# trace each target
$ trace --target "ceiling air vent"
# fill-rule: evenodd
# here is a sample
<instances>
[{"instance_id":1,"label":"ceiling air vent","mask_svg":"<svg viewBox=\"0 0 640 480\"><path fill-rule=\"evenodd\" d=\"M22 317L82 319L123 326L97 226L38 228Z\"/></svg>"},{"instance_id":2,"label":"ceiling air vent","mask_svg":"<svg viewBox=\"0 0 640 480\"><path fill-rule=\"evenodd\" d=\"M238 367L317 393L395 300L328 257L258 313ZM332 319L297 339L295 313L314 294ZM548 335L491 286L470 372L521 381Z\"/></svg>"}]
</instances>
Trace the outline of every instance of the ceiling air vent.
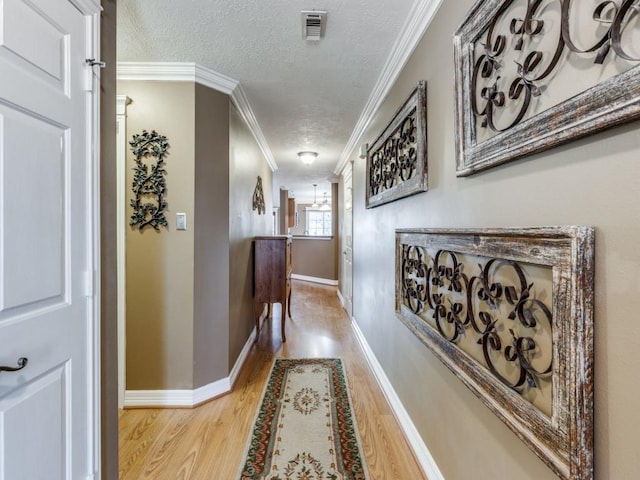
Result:
<instances>
[{"instance_id":1,"label":"ceiling air vent","mask_svg":"<svg viewBox=\"0 0 640 480\"><path fill-rule=\"evenodd\" d=\"M304 39L312 41L319 41L324 34L326 25L326 21L327 11L301 11L302 23L302 35Z\"/></svg>"}]
</instances>

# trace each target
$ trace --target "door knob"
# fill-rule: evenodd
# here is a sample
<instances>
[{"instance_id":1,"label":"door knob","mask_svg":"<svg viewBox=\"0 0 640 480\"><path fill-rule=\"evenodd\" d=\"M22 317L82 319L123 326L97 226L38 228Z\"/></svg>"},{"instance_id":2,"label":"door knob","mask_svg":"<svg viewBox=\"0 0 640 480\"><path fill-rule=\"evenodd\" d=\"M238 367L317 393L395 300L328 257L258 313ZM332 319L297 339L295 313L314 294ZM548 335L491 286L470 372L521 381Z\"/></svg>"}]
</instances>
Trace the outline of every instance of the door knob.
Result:
<instances>
[{"instance_id":1,"label":"door knob","mask_svg":"<svg viewBox=\"0 0 640 480\"><path fill-rule=\"evenodd\" d=\"M28 362L28 358L24 357L20 357L17 361L17 367L1 366L0 367L0 371L6 371L11 372L18 371L22 369L26 366Z\"/></svg>"}]
</instances>

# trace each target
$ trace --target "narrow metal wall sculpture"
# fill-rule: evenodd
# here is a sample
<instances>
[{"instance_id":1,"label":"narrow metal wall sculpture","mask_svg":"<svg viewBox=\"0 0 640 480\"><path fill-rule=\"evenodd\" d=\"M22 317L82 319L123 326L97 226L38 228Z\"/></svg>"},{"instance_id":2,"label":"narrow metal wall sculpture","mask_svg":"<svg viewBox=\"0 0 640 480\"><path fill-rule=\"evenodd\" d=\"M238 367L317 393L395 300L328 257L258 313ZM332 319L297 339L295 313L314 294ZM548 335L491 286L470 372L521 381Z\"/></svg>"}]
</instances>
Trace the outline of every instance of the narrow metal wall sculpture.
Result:
<instances>
[{"instance_id":1,"label":"narrow metal wall sculpture","mask_svg":"<svg viewBox=\"0 0 640 480\"><path fill-rule=\"evenodd\" d=\"M425 345L528 445L560 478L571 480L593 480L593 292L594 230L590 227L460 230L396 230L396 314Z\"/></svg>"},{"instance_id":2,"label":"narrow metal wall sculpture","mask_svg":"<svg viewBox=\"0 0 640 480\"><path fill-rule=\"evenodd\" d=\"M639 117L640 111L640 0L607 1L535 0L480 0L472 8L454 37L456 79L457 175L464 176L527 155L537 152Z\"/></svg>"},{"instance_id":3,"label":"narrow metal wall sculpture","mask_svg":"<svg viewBox=\"0 0 640 480\"><path fill-rule=\"evenodd\" d=\"M130 221L130 226L136 226L141 230L148 226L152 227L158 232L161 226L167 227L168 223L164 213L167 207L165 197L167 188L165 178L166 171L164 167L165 159L169 145L165 136L158 134L155 130L150 132L144 131L140 134L134 134L132 139L129 143L134 156L135 165L132 186L134 196L131 200L130 204L133 209ZM149 158L155 159L149 163Z\"/></svg>"},{"instance_id":4,"label":"narrow metal wall sculpture","mask_svg":"<svg viewBox=\"0 0 640 480\"><path fill-rule=\"evenodd\" d=\"M266 209L264 197L262 184L262 180L259 175L257 178L257 183L253 193L252 202L252 207L253 211L258 210L258 214L262 214L266 213Z\"/></svg>"},{"instance_id":5,"label":"narrow metal wall sculpture","mask_svg":"<svg viewBox=\"0 0 640 480\"><path fill-rule=\"evenodd\" d=\"M426 82L421 81L383 132L367 150L367 166L366 207L370 208L427 190Z\"/></svg>"}]
</instances>

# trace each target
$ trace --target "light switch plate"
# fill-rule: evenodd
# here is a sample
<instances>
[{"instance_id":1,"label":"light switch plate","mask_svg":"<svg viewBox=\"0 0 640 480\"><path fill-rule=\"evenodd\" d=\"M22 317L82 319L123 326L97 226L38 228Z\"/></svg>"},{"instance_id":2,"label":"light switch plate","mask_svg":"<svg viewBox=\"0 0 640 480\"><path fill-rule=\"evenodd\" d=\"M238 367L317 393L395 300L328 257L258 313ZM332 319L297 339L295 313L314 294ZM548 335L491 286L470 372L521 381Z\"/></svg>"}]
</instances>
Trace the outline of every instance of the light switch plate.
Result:
<instances>
[{"instance_id":1,"label":"light switch plate","mask_svg":"<svg viewBox=\"0 0 640 480\"><path fill-rule=\"evenodd\" d=\"M186 230L187 228L187 222L186 213L176 213L176 226L177 230Z\"/></svg>"}]
</instances>

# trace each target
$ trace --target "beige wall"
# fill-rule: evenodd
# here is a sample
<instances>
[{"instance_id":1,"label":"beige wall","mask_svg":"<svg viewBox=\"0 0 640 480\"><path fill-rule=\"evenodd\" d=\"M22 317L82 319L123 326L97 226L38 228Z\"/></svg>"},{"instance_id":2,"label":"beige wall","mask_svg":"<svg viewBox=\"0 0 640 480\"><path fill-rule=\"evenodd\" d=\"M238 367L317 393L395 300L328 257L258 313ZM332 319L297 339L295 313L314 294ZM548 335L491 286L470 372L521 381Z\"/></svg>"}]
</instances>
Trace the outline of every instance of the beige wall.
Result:
<instances>
[{"instance_id":1,"label":"beige wall","mask_svg":"<svg viewBox=\"0 0 640 480\"><path fill-rule=\"evenodd\" d=\"M254 323L252 297L252 238L257 235L269 235L272 227L272 173L249 129L230 102L229 96L198 84L173 82L122 82L118 83L119 93L128 95L132 100L127 113L127 138L146 129L154 129L167 137L170 147L166 165L167 194L169 227L159 231L130 229L127 235L127 390L197 389L228 376L249 336ZM252 208L252 199L258 175L262 176L267 214L258 215ZM175 227L176 212L187 213L187 231L177 231ZM130 167L127 185L132 182Z\"/></svg>"},{"instance_id":2,"label":"beige wall","mask_svg":"<svg viewBox=\"0 0 640 480\"><path fill-rule=\"evenodd\" d=\"M256 236L272 234L273 216L272 172L251 133L235 108L232 105L229 109L229 228L228 247L229 269L228 279L229 289L229 313L228 317L229 345L229 365L233 367L254 326L253 305L253 270L252 239ZM261 176L265 202L266 214L260 214L252 208L252 199L258 176Z\"/></svg>"},{"instance_id":3,"label":"beige wall","mask_svg":"<svg viewBox=\"0 0 640 480\"><path fill-rule=\"evenodd\" d=\"M335 237L328 239L324 238L320 239L312 237L294 237L292 241L292 273L327 280L337 280L337 272L334 265L335 251Z\"/></svg>"},{"instance_id":4,"label":"beige wall","mask_svg":"<svg viewBox=\"0 0 640 480\"><path fill-rule=\"evenodd\" d=\"M138 229L130 226L126 233L126 296L127 390L192 389L193 382L194 228L194 148L195 140L194 119L195 105L194 84L185 82L138 82L118 82L118 93L133 99L127 110L127 138L131 139L133 134L154 130L167 137L170 146L166 162L166 176L168 209L165 213L169 226L156 231L152 228ZM188 229L177 232L175 218L176 212L186 212ZM132 184L133 155L127 151L127 186ZM129 187L126 200L127 207L132 194Z\"/></svg>"},{"instance_id":5,"label":"beige wall","mask_svg":"<svg viewBox=\"0 0 640 480\"><path fill-rule=\"evenodd\" d=\"M228 343L229 293L229 248L229 96L196 83L195 88L195 214L191 223L194 234L194 296L193 339L194 351L193 362L194 388L198 388L227 376L229 372Z\"/></svg>"},{"instance_id":6,"label":"beige wall","mask_svg":"<svg viewBox=\"0 0 640 480\"><path fill-rule=\"evenodd\" d=\"M365 162L354 155L354 316L446 479L491 480L509 478L521 480L556 480L555 476L525 445L460 382L429 351L394 315L394 229L403 227L466 227L541 226L583 224L596 226L595 332L595 479L612 480L636 478L640 469L640 458L637 454L637 427L640 423L640 411L636 407L640 388L634 381L640 361L640 323L636 319L640 306L640 284L636 276L640 261L640 161L640 124L636 122L466 178L455 176L453 55L452 37L474 0L445 1L361 141L372 143L420 79L428 82L428 138L429 192L368 210L364 208Z\"/></svg>"}]
</instances>

